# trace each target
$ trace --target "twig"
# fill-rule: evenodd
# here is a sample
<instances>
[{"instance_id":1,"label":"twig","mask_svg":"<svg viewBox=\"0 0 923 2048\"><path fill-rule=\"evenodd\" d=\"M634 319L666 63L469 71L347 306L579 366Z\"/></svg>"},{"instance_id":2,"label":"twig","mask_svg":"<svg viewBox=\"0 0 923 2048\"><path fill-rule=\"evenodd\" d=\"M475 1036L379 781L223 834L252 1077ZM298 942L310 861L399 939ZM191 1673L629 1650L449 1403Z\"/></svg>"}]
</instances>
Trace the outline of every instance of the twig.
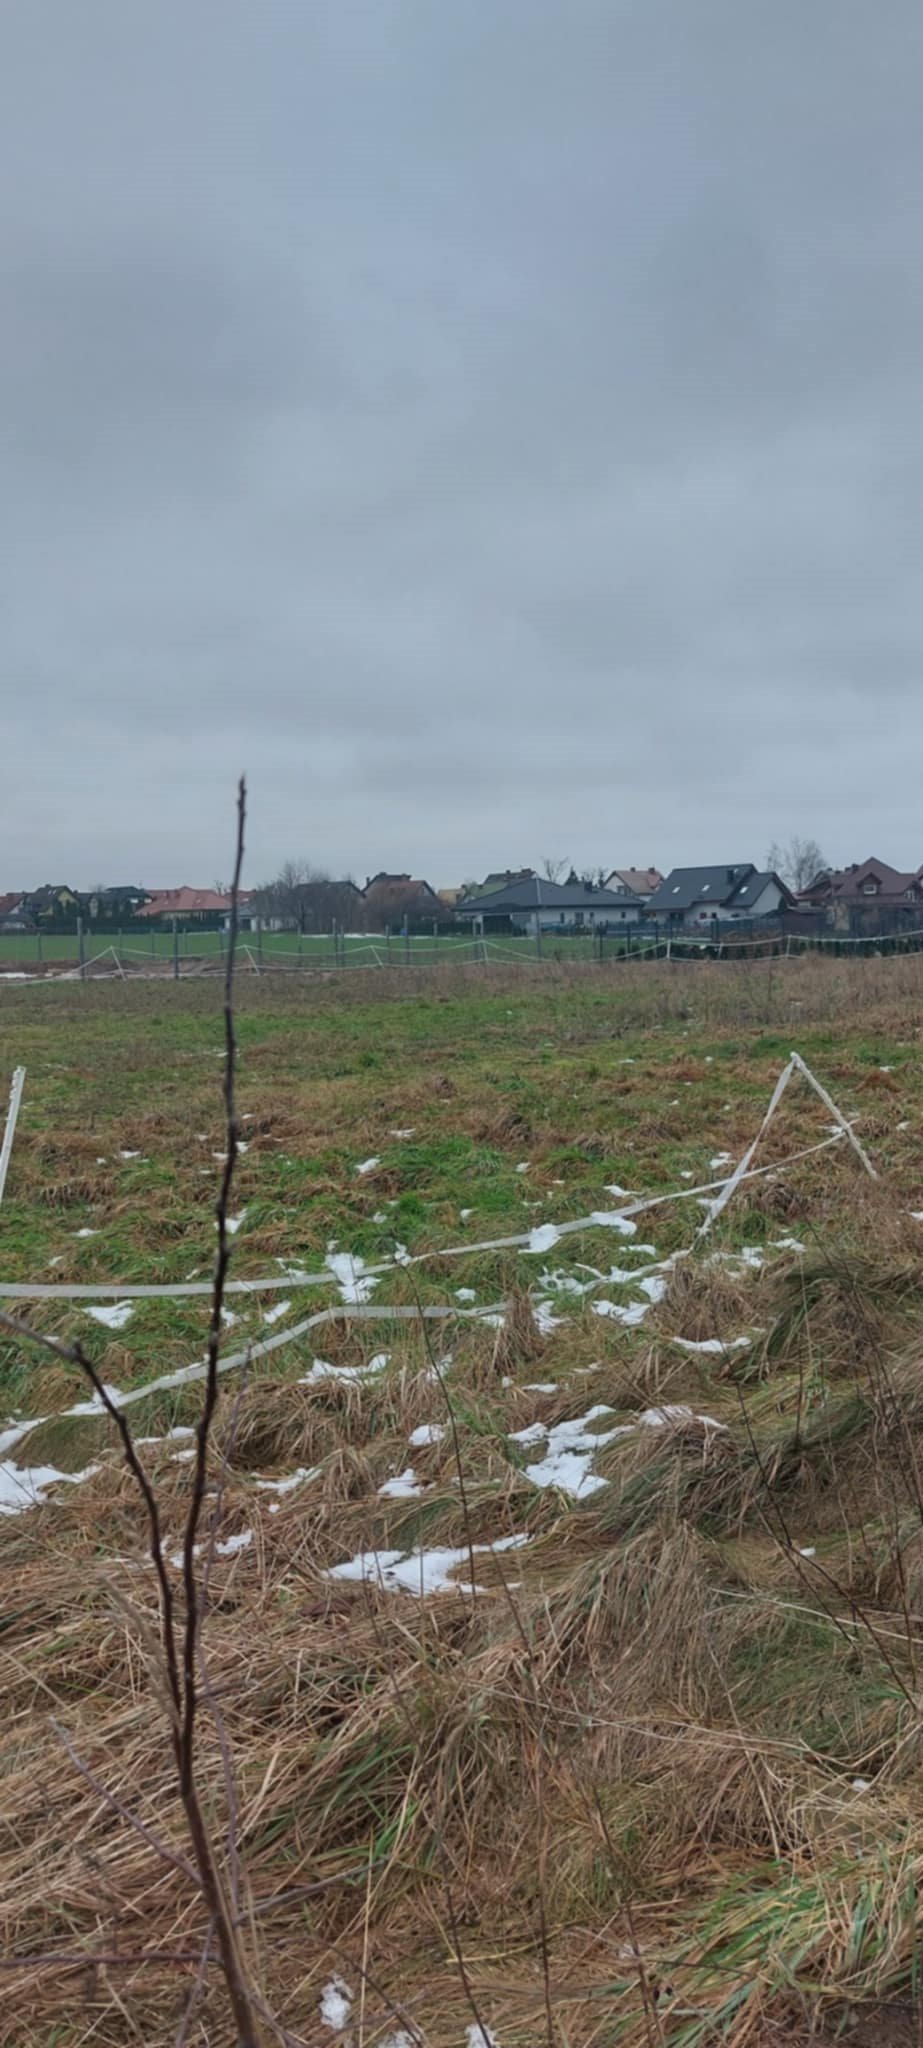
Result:
<instances>
[{"instance_id":1,"label":"twig","mask_svg":"<svg viewBox=\"0 0 923 2048\"><path fill-rule=\"evenodd\" d=\"M174 1867L194 1885L198 1883L197 1873L188 1860L162 1842L157 1835L108 1788L102 1783L76 1752L66 1731L54 1718L50 1716L50 1724L74 1767L101 1799L147 1842L162 1860Z\"/></svg>"}]
</instances>

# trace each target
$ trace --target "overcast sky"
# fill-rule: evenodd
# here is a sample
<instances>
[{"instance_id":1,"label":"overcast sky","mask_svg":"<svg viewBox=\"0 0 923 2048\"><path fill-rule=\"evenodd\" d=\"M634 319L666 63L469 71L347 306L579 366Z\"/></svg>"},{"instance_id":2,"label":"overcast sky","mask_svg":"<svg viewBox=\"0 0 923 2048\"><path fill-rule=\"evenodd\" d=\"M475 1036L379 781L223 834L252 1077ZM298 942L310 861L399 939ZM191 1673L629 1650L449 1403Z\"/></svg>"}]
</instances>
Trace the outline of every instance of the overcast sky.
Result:
<instances>
[{"instance_id":1,"label":"overcast sky","mask_svg":"<svg viewBox=\"0 0 923 2048\"><path fill-rule=\"evenodd\" d=\"M229 871L235 774L250 780L250 881L294 856L355 874L405 867L439 885L553 854L596 864L762 859L770 838L813 833L831 858L923 862L923 506L923 9L913 0L370 0L4 0L0 17L0 405L2 409L0 890L47 880L206 884Z\"/></svg>"}]
</instances>

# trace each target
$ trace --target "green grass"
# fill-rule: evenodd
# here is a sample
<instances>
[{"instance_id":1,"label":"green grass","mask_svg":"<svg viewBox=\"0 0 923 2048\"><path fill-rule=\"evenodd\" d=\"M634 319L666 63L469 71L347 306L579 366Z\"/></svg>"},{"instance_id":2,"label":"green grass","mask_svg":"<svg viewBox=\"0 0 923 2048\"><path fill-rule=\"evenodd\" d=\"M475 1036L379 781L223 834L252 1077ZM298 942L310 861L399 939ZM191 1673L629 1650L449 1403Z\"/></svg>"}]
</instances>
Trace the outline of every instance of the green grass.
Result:
<instances>
[{"instance_id":1,"label":"green grass","mask_svg":"<svg viewBox=\"0 0 923 2048\"><path fill-rule=\"evenodd\" d=\"M560 2039L649 2044L621 1914L626 1890L663 1995L664 2048L742 2039L761 2015L912 1984L920 1755L907 1693L918 1683L894 1576L892 1509L912 1532L912 1504L876 1405L867 1362L913 1342L918 1321L923 1089L916 962L735 969L529 972L240 980L238 1098L246 1145L234 1193L233 1276L322 1267L330 1241L374 1264L401 1243L424 1262L381 1277L377 1304L512 1303L505 1328L389 1321L323 1327L252 1364L236 1417L230 1394L219 1405L226 1527L254 1529L253 1548L219 1569L208 1633L241 1789L247 1866L262 1900L329 1878L331 1892L266 1917L266 1982L288 1984L287 2018L312 2037L316 1965L355 1976L359 1901L367 1899L371 1975L419 2001L435 2048L457 2048L468 2020L452 1973L438 1841L446 1842L464 1937L503 2048L544 2038L536 1928L542 1883L555 1996L561 1991ZM54 1747L48 1716L57 1712L96 1768L158 1827L173 1826L168 1756L145 1663L152 1611L137 1506L100 1423L59 1414L84 1391L72 1369L0 1341L0 1412L47 1417L28 1439L29 1464L99 1472L46 1507L0 1522L13 1599L1 1636L17 1736L1 1762L9 1853L0 1860L0 1914L14 1952L98 1939L122 1877L115 1859L98 1889L98 1804L81 1806L79 1896L63 1817L85 1794ZM221 1148L221 989L217 980L0 989L0 1096L16 1064L28 1074L0 1226L3 1277L84 1282L180 1281L210 1272ZM638 1328L594 1315L592 1301L636 1302L631 1269L689 1246L703 1212L694 1200L651 1209L632 1240L592 1224L539 1255L474 1245L620 1206L611 1184L652 1196L709 1180L715 1155L741 1156L794 1042L850 1116L883 1175L874 1188L844 1146L750 1185ZM108 1382L136 1388L203 1355L204 1299L139 1302L124 1330L107 1331L68 1301L35 1305L39 1328L85 1342ZM322 1576L362 1548L479 1545L515 1533L531 1540L501 1560L476 1559L487 1594L420 1605ZM720 1432L629 1430L593 1456L605 1486L583 1499L533 1485L519 1431L599 1411L599 1431L668 1400L720 1419ZM86 2018L46 1981L17 1991L18 2038L77 2046ZM227 1348L264 1334L266 1309L288 1298L281 1331L337 1295L291 1282L270 1297L233 1297ZM793 1084L761 1154L777 1163L827 1134L828 1112ZM158 2006L152 1979L120 1986L138 2037L162 2048L177 2035L176 1983ZM141 1437L196 1420L196 1384L146 1395L131 1412ZM180 1524L190 1468L163 1442L148 1449L171 1543ZM127 1890L148 1900L164 1944L189 1907L154 1861ZM298 1384L317 1357L353 1367L381 1349L391 1361L373 1380ZM746 1334L752 1349L727 1356L684 1354L671 1340ZM276 1503L253 1482L300 1467L319 1477ZM459 1433L464 1505L450 1435L410 1451L417 1424L449 1421ZM526 1292L546 1294L564 1321L547 1339L533 1328ZM706 1256L759 1245L768 1262L758 1275ZM412 1461L424 1491L392 1498L379 1489ZM223 1787L205 1717L210 1799L220 1815ZM208 1991L207 2036L223 2043L221 2003ZM923 1605L908 1543L906 1612ZM99 2039L129 2038L111 2000ZM856 1616L868 1602L892 1664ZM773 1242L790 1235L808 1247L801 1266ZM883 1791L853 1790L894 1760ZM550 1835L537 1843L537 1784Z\"/></svg>"}]
</instances>

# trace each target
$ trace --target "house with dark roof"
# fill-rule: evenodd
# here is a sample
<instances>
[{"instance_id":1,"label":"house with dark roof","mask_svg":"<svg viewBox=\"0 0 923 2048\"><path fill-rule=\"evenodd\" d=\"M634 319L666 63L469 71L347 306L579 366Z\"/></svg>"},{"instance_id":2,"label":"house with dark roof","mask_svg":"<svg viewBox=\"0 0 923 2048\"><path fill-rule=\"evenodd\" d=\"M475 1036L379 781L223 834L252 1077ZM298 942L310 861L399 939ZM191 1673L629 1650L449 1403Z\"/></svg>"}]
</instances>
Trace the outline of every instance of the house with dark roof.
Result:
<instances>
[{"instance_id":1,"label":"house with dark roof","mask_svg":"<svg viewBox=\"0 0 923 2048\"><path fill-rule=\"evenodd\" d=\"M753 863L737 863L718 866L673 869L650 898L645 915L666 927L685 928L706 926L710 923L757 919L778 914L781 910L794 908L795 899L778 876L768 871L759 871Z\"/></svg>"},{"instance_id":2,"label":"house with dark roof","mask_svg":"<svg viewBox=\"0 0 923 2048\"><path fill-rule=\"evenodd\" d=\"M500 890L479 891L463 900L456 908L456 919L470 924L475 932L508 927L525 932L618 931L639 920L643 907L638 899L630 901L599 885L580 882L558 884L534 875Z\"/></svg>"},{"instance_id":3,"label":"house with dark roof","mask_svg":"<svg viewBox=\"0 0 923 2048\"><path fill-rule=\"evenodd\" d=\"M426 880L412 877L409 873L390 873L383 871L368 879L362 894L366 927L371 930L399 929L403 926L448 918L448 908Z\"/></svg>"},{"instance_id":4,"label":"house with dark roof","mask_svg":"<svg viewBox=\"0 0 923 2048\"><path fill-rule=\"evenodd\" d=\"M860 863L854 863L842 870L823 871L797 896L799 906L823 910L834 928L859 933L885 931L923 924L923 867L913 871L900 871L873 856Z\"/></svg>"}]
</instances>

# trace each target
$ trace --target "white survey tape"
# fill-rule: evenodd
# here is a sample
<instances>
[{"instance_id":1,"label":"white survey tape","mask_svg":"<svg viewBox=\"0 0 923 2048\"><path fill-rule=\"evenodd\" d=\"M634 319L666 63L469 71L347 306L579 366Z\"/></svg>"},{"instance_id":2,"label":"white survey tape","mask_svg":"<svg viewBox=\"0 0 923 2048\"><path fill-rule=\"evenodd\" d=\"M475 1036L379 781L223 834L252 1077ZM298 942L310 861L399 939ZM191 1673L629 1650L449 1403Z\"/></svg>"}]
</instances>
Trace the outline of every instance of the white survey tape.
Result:
<instances>
[{"instance_id":1,"label":"white survey tape","mask_svg":"<svg viewBox=\"0 0 923 2048\"><path fill-rule=\"evenodd\" d=\"M848 1140L868 1175L877 1180L877 1173L847 1120L830 1095L797 1052L793 1051L786 1066L780 1074L759 1130L716 1200L710 1204L696 1236L705 1235L730 1200L740 1182L747 1176L751 1161L778 1107L787 1086L796 1072L802 1075L832 1115L840 1134Z\"/></svg>"},{"instance_id":2,"label":"white survey tape","mask_svg":"<svg viewBox=\"0 0 923 2048\"><path fill-rule=\"evenodd\" d=\"M0 1282L0 1300L132 1300L210 1297L214 1289L212 1280L152 1284ZM598 1212L555 1225L557 1240L594 1229L607 1229L621 1221L670 1203L690 1201L728 1185L723 1178L637 1199L612 1212ZM530 1232L440 1248L356 1268L363 1279L376 1279L402 1269L445 1259L457 1259L495 1250L514 1250L528 1247L535 1232ZM330 1268L318 1271L277 1273L250 1279L227 1279L223 1293L241 1295L278 1291L292 1292L311 1287L337 1285L337 1276ZM841 1130L776 1162L737 1173L737 1182L779 1173L797 1162L841 1144L843 1134Z\"/></svg>"}]
</instances>

